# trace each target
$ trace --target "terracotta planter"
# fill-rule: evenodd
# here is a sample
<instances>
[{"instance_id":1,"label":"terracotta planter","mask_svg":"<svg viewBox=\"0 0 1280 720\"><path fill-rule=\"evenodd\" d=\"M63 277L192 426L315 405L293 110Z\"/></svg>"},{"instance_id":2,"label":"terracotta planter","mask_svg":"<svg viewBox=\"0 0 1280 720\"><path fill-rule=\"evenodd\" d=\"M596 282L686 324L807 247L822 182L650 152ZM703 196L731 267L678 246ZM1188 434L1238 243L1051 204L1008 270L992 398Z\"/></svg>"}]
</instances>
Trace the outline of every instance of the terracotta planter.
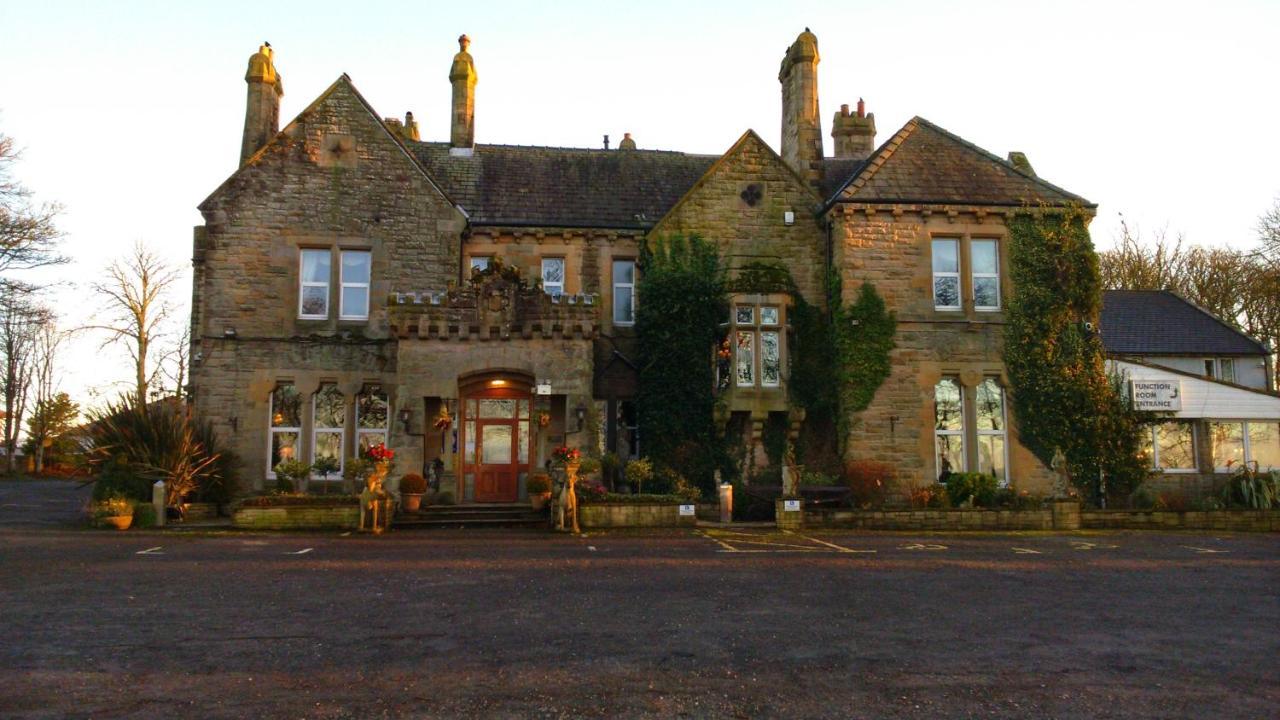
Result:
<instances>
[{"instance_id":1,"label":"terracotta planter","mask_svg":"<svg viewBox=\"0 0 1280 720\"><path fill-rule=\"evenodd\" d=\"M101 522L106 526L121 530L127 530L131 525L133 521L133 517L131 513L130 515L114 516L108 516L100 518Z\"/></svg>"},{"instance_id":2,"label":"terracotta planter","mask_svg":"<svg viewBox=\"0 0 1280 720\"><path fill-rule=\"evenodd\" d=\"M532 510L536 512L544 509L551 498L551 492L547 492L543 493L531 494L529 498Z\"/></svg>"},{"instance_id":3,"label":"terracotta planter","mask_svg":"<svg viewBox=\"0 0 1280 720\"><path fill-rule=\"evenodd\" d=\"M419 511L424 493L401 493L404 510L408 512L415 512Z\"/></svg>"}]
</instances>

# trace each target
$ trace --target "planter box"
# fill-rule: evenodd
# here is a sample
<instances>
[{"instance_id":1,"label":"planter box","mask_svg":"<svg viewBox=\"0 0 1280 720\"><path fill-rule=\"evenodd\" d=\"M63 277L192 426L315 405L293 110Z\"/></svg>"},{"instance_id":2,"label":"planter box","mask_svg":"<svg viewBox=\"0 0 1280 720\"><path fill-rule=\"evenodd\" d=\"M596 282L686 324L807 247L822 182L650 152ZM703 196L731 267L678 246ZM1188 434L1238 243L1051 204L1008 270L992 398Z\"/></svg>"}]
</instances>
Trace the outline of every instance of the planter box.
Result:
<instances>
[{"instance_id":1,"label":"planter box","mask_svg":"<svg viewBox=\"0 0 1280 720\"><path fill-rule=\"evenodd\" d=\"M219 509L217 503L183 503L184 517L186 521L197 521L214 519L218 517L219 513Z\"/></svg>"},{"instance_id":2,"label":"planter box","mask_svg":"<svg viewBox=\"0 0 1280 720\"><path fill-rule=\"evenodd\" d=\"M579 505L579 524L583 527L599 528L610 527L692 527L696 525L696 516L691 515L685 516L680 515L680 504L613 503L593 503Z\"/></svg>"},{"instance_id":3,"label":"planter box","mask_svg":"<svg viewBox=\"0 0 1280 720\"><path fill-rule=\"evenodd\" d=\"M235 510L232 517L233 525L238 528L268 530L310 529L346 529L358 527L359 519L359 506L354 504L347 505L321 506L242 507Z\"/></svg>"},{"instance_id":4,"label":"planter box","mask_svg":"<svg viewBox=\"0 0 1280 720\"><path fill-rule=\"evenodd\" d=\"M872 530L905 530L950 531L975 530L983 531L1016 530L1055 530L1053 510L1016 510L958 508L951 509L888 510L808 510L803 513L805 524L821 527L841 527Z\"/></svg>"},{"instance_id":5,"label":"planter box","mask_svg":"<svg viewBox=\"0 0 1280 720\"><path fill-rule=\"evenodd\" d=\"M1081 510L1080 515L1081 527L1088 529L1171 529L1240 531L1259 532L1280 531L1280 510L1221 510L1199 511L1143 510Z\"/></svg>"}]
</instances>

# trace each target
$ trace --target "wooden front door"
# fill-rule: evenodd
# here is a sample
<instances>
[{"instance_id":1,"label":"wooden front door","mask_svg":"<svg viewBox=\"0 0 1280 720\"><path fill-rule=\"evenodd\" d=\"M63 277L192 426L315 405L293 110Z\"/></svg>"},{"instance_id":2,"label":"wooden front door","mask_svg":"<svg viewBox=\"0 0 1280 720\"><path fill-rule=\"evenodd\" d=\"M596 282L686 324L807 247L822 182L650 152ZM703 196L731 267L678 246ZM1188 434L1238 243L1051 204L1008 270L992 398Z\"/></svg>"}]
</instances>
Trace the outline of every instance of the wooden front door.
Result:
<instances>
[{"instance_id":1,"label":"wooden front door","mask_svg":"<svg viewBox=\"0 0 1280 720\"><path fill-rule=\"evenodd\" d=\"M472 475L475 501L481 503L502 502L516 502L519 498L519 489L529 470L529 449L530 442L529 419L530 397L525 393L503 387L484 390L466 399L464 406L464 432L467 436L465 447L467 452L465 473Z\"/></svg>"}]
</instances>

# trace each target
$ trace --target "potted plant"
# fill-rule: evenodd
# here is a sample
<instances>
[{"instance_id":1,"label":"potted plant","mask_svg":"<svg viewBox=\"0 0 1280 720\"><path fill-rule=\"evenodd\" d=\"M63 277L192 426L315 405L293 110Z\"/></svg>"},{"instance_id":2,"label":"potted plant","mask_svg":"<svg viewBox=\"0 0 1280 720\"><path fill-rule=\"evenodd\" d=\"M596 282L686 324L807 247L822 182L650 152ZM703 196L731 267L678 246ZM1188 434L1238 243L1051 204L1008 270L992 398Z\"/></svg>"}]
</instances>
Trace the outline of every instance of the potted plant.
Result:
<instances>
[{"instance_id":1,"label":"potted plant","mask_svg":"<svg viewBox=\"0 0 1280 720\"><path fill-rule=\"evenodd\" d=\"M305 484L311 472L311 466L299 460L285 460L275 466L274 470L276 475L276 493L291 493L297 491L305 492Z\"/></svg>"},{"instance_id":2,"label":"potted plant","mask_svg":"<svg viewBox=\"0 0 1280 720\"><path fill-rule=\"evenodd\" d=\"M416 512L420 509L422 498L426 491L426 480L422 475L415 473L409 473L402 476L400 483L400 489L404 510L408 512Z\"/></svg>"},{"instance_id":3,"label":"potted plant","mask_svg":"<svg viewBox=\"0 0 1280 720\"><path fill-rule=\"evenodd\" d=\"M118 495L114 495L106 499L95 503L92 509L94 520L100 524L122 530L128 529L133 522L134 502L128 498Z\"/></svg>"},{"instance_id":4,"label":"potted plant","mask_svg":"<svg viewBox=\"0 0 1280 720\"><path fill-rule=\"evenodd\" d=\"M526 481L526 489L532 510L536 512L544 509L551 497L551 479L546 473L536 473L530 475Z\"/></svg>"},{"instance_id":5,"label":"potted plant","mask_svg":"<svg viewBox=\"0 0 1280 720\"><path fill-rule=\"evenodd\" d=\"M325 493L328 494L328 481L329 475L340 471L341 465L338 459L334 457L323 456L315 460L310 469L322 478L324 482Z\"/></svg>"}]
</instances>

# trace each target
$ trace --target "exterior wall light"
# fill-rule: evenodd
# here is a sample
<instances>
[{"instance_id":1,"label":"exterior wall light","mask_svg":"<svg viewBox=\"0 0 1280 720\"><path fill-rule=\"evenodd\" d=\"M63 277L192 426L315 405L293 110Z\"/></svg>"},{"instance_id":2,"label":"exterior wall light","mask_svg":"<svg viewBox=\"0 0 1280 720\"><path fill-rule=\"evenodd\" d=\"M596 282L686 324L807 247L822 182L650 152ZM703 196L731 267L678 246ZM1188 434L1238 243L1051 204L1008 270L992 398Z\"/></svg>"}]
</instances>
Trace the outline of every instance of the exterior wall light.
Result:
<instances>
[{"instance_id":1,"label":"exterior wall light","mask_svg":"<svg viewBox=\"0 0 1280 720\"><path fill-rule=\"evenodd\" d=\"M224 329L224 338L229 339L235 339L237 336L237 332L234 327L228 327Z\"/></svg>"},{"instance_id":2,"label":"exterior wall light","mask_svg":"<svg viewBox=\"0 0 1280 720\"><path fill-rule=\"evenodd\" d=\"M410 429L410 424L412 415L410 410L408 408L404 408L399 412L398 419L403 425L405 433L408 433Z\"/></svg>"}]
</instances>

